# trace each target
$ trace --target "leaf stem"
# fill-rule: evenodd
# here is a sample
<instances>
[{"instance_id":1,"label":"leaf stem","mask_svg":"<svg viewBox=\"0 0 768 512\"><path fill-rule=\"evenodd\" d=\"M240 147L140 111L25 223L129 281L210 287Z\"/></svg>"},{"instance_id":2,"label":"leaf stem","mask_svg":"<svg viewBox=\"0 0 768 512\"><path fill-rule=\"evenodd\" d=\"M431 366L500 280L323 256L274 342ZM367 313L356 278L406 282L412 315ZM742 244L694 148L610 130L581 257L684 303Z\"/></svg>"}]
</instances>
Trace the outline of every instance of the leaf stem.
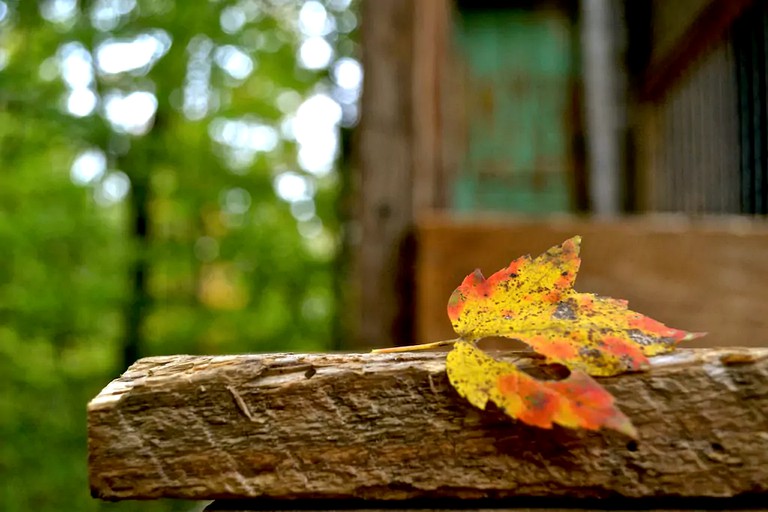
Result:
<instances>
[{"instance_id":1,"label":"leaf stem","mask_svg":"<svg viewBox=\"0 0 768 512\"><path fill-rule=\"evenodd\" d=\"M455 337L455 339L445 340L416 345L403 346L374 349L370 352L375 353L390 353L405 352L436 349L435 348L452 345L460 339Z\"/></svg>"}]
</instances>

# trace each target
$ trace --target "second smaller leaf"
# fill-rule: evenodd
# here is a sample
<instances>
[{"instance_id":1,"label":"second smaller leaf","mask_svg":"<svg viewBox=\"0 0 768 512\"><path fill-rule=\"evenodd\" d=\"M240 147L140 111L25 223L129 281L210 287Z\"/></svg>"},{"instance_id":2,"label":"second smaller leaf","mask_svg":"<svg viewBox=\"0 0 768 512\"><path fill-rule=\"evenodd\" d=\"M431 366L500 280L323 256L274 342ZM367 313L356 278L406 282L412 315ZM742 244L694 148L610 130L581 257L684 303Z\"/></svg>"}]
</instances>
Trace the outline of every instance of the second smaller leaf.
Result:
<instances>
[{"instance_id":1,"label":"second smaller leaf","mask_svg":"<svg viewBox=\"0 0 768 512\"><path fill-rule=\"evenodd\" d=\"M550 429L554 423L569 428L581 428L592 430L603 428L613 429L633 438L638 437L632 422L615 406L613 396L585 373L577 370L562 381L540 381L522 371L512 363L496 360L475 346L471 341L459 340L446 358L446 367L449 380L458 393L476 407L484 410L488 401L493 402L509 416L530 425Z\"/></svg>"}]
</instances>

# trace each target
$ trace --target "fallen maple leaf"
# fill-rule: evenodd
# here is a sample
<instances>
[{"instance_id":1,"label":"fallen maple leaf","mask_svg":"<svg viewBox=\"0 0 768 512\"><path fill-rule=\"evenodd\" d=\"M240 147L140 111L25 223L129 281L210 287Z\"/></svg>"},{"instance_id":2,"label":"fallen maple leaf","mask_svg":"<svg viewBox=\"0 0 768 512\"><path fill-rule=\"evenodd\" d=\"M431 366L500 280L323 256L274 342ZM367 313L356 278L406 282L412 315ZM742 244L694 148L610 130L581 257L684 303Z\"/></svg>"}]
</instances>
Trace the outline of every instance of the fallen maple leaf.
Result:
<instances>
[{"instance_id":1,"label":"fallen maple leaf","mask_svg":"<svg viewBox=\"0 0 768 512\"><path fill-rule=\"evenodd\" d=\"M631 422L614 404L613 396L582 371L574 371L566 379L558 381L540 381L520 370L512 363L496 360L468 341L458 340L446 360L447 373L451 383L458 393L476 407L484 411L489 399L508 415L527 424L543 428L551 428L553 423L566 427L594 430L604 427L614 429L636 439L637 433Z\"/></svg>"},{"instance_id":2,"label":"fallen maple leaf","mask_svg":"<svg viewBox=\"0 0 768 512\"><path fill-rule=\"evenodd\" d=\"M449 380L458 393L475 406L483 410L490 400L511 417L533 426L549 428L555 423L565 427L590 429L609 428L633 437L638 436L631 422L617 407L612 396L588 375L611 376L624 372L643 370L649 366L648 357L672 351L680 341L693 339L703 335L672 328L639 313L629 310L627 301L574 291L573 286L580 264L579 251L581 238L576 236L532 259L529 255L521 257L487 279L478 270L466 277L448 300L448 315L459 338L414 346L378 350L382 352L427 349L451 344L455 345L445 361ZM568 378L558 381L540 381L518 369L514 364L494 359L476 346L477 341L491 335L521 340L547 358L548 362L561 364L572 370Z\"/></svg>"},{"instance_id":3,"label":"fallen maple leaf","mask_svg":"<svg viewBox=\"0 0 768 512\"><path fill-rule=\"evenodd\" d=\"M680 341L693 339L702 335L668 327L657 321L628 309L626 301L572 290L580 264L579 251L581 237L575 236L534 259L529 256L520 257L487 279L478 270L466 277L449 299L448 314L455 330L462 339L475 340L491 336L500 336L523 341L552 362L596 376L608 376L644 369L649 365L647 357L672 351Z\"/></svg>"}]
</instances>

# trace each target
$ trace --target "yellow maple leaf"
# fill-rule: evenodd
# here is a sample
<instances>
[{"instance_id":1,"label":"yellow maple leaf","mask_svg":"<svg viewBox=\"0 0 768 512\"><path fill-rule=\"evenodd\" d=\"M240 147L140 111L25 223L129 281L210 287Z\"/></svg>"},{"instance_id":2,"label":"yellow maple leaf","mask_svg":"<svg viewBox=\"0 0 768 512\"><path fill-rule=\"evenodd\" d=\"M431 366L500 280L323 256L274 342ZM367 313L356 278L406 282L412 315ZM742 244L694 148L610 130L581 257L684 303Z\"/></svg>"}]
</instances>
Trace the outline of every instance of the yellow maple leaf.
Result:
<instances>
[{"instance_id":1,"label":"yellow maple leaf","mask_svg":"<svg viewBox=\"0 0 768 512\"><path fill-rule=\"evenodd\" d=\"M379 352L426 349L450 344L454 345L446 360L446 370L452 386L474 406L483 410L490 400L511 417L533 426L550 429L554 423L571 428L597 429L606 427L636 438L637 433L631 422L616 405L612 396L589 376L610 376L625 372L645 369L649 363L647 357L672 351L680 341L693 339L703 335L672 328L639 313L629 310L627 301L574 291L573 286L580 264L579 252L581 237L575 236L534 259L529 256L520 257L487 279L478 270L467 276L448 301L448 315L459 338L409 347L379 350ZM548 362L562 364L572 371L568 377L559 381L537 380L509 362L497 360L478 348L476 342L491 335L521 340L547 358Z\"/></svg>"},{"instance_id":2,"label":"yellow maple leaf","mask_svg":"<svg viewBox=\"0 0 768 512\"><path fill-rule=\"evenodd\" d=\"M550 361L597 376L608 376L644 369L648 364L647 357L672 351L680 341L692 339L702 335L668 327L657 321L628 309L627 301L574 291L573 286L580 264L579 251L581 237L576 236L532 259L529 255L521 257L487 279L477 270L466 278L449 299L448 314L455 330L462 339L476 340L493 335L521 340Z\"/></svg>"},{"instance_id":3,"label":"yellow maple leaf","mask_svg":"<svg viewBox=\"0 0 768 512\"><path fill-rule=\"evenodd\" d=\"M619 431L632 438L637 438L637 432L628 418L615 406L613 396L582 371L574 371L568 378L558 381L540 381L523 372L511 363L497 360L483 352L470 342L459 340L447 357L446 367L449 380L458 393L479 409L485 409L488 401L492 401L509 416L527 424L543 428L551 428L554 423L567 427L594 430L604 427Z\"/></svg>"}]
</instances>

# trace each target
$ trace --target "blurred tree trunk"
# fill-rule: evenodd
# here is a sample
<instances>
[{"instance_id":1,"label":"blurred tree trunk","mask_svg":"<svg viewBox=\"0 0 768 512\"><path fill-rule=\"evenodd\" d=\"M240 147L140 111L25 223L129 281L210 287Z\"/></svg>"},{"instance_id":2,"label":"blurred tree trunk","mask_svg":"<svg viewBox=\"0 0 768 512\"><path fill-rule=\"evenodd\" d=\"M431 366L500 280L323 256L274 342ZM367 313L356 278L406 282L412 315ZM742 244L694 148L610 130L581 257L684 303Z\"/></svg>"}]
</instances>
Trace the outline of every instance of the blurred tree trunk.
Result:
<instances>
[{"instance_id":1,"label":"blurred tree trunk","mask_svg":"<svg viewBox=\"0 0 768 512\"><path fill-rule=\"evenodd\" d=\"M151 297L148 288L148 276L150 271L151 217L149 206L151 193L150 179L152 167L162 160L164 156L163 142L168 128L166 118L169 114L164 108L165 104L159 104L156 112L151 132L152 136L133 140L131 149L124 157L119 159L120 167L131 179L131 192L129 196L129 232L134 246L133 259L128 268L130 286L129 297L125 304L124 318L125 324L124 336L122 344L122 370L126 369L131 364L144 355L144 335L143 326L150 307Z\"/></svg>"},{"instance_id":2,"label":"blurred tree trunk","mask_svg":"<svg viewBox=\"0 0 768 512\"><path fill-rule=\"evenodd\" d=\"M149 186L148 174L144 172L132 174L132 192L130 196L130 212L131 232L135 245L135 255L132 263L129 267L130 291L130 296L126 303L126 308L124 314L126 325L122 349L122 366L124 370L142 355L143 335L142 328L144 317L148 309L150 299L147 287L148 261L147 255L149 246L148 228L149 220L148 204Z\"/></svg>"}]
</instances>

